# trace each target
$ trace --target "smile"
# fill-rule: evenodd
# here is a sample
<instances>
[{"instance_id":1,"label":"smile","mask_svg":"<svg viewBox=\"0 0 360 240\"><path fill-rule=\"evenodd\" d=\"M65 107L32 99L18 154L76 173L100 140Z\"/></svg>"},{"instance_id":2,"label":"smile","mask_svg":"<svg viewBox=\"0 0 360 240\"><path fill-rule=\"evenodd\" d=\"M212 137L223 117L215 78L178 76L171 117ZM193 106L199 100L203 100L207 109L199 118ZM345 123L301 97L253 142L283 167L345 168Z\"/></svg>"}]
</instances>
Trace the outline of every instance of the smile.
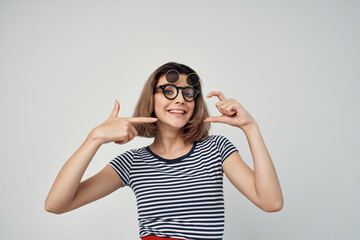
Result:
<instances>
[{"instance_id":1,"label":"smile","mask_svg":"<svg viewBox=\"0 0 360 240\"><path fill-rule=\"evenodd\" d=\"M186 112L187 111L179 110L170 110L166 111L168 112L172 115L177 116L184 116Z\"/></svg>"},{"instance_id":2,"label":"smile","mask_svg":"<svg viewBox=\"0 0 360 240\"><path fill-rule=\"evenodd\" d=\"M176 110L169 110L170 113L177 113L184 114L185 112L186 111Z\"/></svg>"}]
</instances>

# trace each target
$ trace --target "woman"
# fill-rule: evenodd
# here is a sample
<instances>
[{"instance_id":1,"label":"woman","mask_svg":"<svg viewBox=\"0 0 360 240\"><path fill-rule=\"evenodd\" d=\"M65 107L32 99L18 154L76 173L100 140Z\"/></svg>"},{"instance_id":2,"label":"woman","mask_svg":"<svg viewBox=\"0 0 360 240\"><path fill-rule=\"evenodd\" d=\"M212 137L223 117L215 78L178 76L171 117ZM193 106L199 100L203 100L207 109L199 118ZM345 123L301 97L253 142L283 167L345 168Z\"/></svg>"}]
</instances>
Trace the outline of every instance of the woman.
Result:
<instances>
[{"instance_id":1,"label":"woman","mask_svg":"<svg viewBox=\"0 0 360 240\"><path fill-rule=\"evenodd\" d=\"M169 62L161 66L152 73L145 85L136 107L133 117L117 118L120 106L117 100L109 118L103 123L92 130L82 145L63 166L52 187L46 200L45 209L50 212L58 214L67 212L101 198L124 186L130 186L135 194L138 206L140 238L144 240L159 239L222 239L224 225L223 172L236 188L258 207L267 212L279 211L283 205L283 198L279 182L271 159L264 143L257 124L247 111L235 99L228 99L219 91L210 92L207 97L217 97L220 101L215 105L222 115L217 117L209 117L207 108L202 95L200 78L189 66L173 62ZM84 181L80 182L85 171L96 152L102 144L112 142L123 145L137 136L154 137L154 142L146 147L128 150L115 158L97 174ZM226 137L219 135L207 136L211 122L225 123L243 130L248 140L254 163L254 171L249 168L241 158L236 148Z\"/></svg>"}]
</instances>

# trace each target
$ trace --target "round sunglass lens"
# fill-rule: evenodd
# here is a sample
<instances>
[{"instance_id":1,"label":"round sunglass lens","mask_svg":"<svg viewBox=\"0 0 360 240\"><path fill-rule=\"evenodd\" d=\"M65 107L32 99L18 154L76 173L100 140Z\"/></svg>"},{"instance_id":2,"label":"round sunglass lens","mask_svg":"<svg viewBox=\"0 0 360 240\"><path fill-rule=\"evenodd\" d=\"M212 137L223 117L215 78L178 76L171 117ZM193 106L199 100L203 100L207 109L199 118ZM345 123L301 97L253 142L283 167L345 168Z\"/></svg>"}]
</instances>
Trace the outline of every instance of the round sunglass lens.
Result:
<instances>
[{"instance_id":1,"label":"round sunglass lens","mask_svg":"<svg viewBox=\"0 0 360 240\"><path fill-rule=\"evenodd\" d=\"M175 83L179 78L179 75L177 71L171 70L166 74L166 77L167 81L171 83Z\"/></svg>"},{"instance_id":2,"label":"round sunglass lens","mask_svg":"<svg viewBox=\"0 0 360 240\"><path fill-rule=\"evenodd\" d=\"M194 86L199 82L199 78L197 74L190 74L187 79L187 84L190 86Z\"/></svg>"}]
</instances>

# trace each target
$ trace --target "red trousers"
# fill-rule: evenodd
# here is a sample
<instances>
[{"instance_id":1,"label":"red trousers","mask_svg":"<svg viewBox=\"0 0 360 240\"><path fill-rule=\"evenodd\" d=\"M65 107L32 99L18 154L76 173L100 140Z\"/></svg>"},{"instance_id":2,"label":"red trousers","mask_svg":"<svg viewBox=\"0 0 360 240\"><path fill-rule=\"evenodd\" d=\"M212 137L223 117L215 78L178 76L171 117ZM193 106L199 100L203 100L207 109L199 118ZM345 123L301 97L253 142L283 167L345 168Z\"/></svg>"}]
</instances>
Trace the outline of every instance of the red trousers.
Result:
<instances>
[{"instance_id":1,"label":"red trousers","mask_svg":"<svg viewBox=\"0 0 360 240\"><path fill-rule=\"evenodd\" d=\"M180 240L182 239L168 238L161 237L150 235L142 237L142 240Z\"/></svg>"}]
</instances>

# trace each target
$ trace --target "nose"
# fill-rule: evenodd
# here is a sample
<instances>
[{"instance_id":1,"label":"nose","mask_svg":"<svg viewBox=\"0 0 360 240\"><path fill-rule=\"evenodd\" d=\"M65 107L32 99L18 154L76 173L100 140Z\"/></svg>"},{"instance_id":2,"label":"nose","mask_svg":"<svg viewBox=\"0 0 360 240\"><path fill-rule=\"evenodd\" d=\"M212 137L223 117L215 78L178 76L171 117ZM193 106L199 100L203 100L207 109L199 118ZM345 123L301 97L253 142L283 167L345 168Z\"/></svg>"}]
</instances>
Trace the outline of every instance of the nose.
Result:
<instances>
[{"instance_id":1,"label":"nose","mask_svg":"<svg viewBox=\"0 0 360 240\"><path fill-rule=\"evenodd\" d=\"M173 100L175 100L177 104L177 102L184 104L185 103L185 99L184 99L182 91L184 90L182 89L178 89L178 92L179 90L177 97Z\"/></svg>"}]
</instances>

